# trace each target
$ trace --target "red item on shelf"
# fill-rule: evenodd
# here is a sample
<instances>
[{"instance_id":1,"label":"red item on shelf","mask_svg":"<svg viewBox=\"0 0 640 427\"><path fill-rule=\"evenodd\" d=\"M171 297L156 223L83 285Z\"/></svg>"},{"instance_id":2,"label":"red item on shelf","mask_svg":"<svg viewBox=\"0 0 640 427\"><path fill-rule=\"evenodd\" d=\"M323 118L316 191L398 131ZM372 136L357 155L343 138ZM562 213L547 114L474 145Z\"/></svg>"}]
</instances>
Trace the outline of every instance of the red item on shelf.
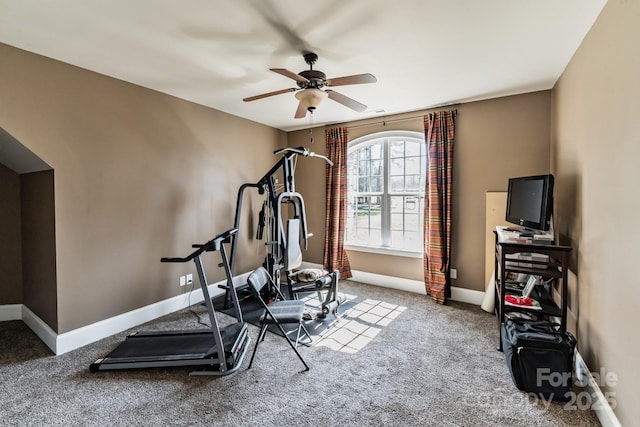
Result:
<instances>
[{"instance_id":1,"label":"red item on shelf","mask_svg":"<svg viewBox=\"0 0 640 427\"><path fill-rule=\"evenodd\" d=\"M511 304L525 306L533 306L533 299L529 297L518 297L511 295L506 295L505 297L505 301L510 303Z\"/></svg>"}]
</instances>

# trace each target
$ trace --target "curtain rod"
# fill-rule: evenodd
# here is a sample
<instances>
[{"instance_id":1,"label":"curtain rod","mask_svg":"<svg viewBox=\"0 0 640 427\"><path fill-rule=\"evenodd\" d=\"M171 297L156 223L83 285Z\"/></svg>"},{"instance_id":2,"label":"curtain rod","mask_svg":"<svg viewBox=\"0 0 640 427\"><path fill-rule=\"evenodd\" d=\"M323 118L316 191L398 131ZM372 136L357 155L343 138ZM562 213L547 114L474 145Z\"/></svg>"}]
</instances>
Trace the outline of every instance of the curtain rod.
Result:
<instances>
[{"instance_id":1,"label":"curtain rod","mask_svg":"<svg viewBox=\"0 0 640 427\"><path fill-rule=\"evenodd\" d=\"M419 115L417 116L413 116L409 117L378 121L369 123L358 124L356 125L346 126L347 129L354 128L369 126L372 126L382 124L383 126L389 123L405 121L412 120L419 118L423 118L425 116L423 115ZM339 124L335 124L337 125L332 125L335 126L339 126Z\"/></svg>"},{"instance_id":2,"label":"curtain rod","mask_svg":"<svg viewBox=\"0 0 640 427\"><path fill-rule=\"evenodd\" d=\"M423 118L427 115L433 111L429 111L422 114L408 117L385 120L382 120L374 122L359 124L348 126L344 126L348 129L368 126L378 125L382 124L383 126L389 123L405 121L412 120L418 118ZM434 109L456 106L460 104L453 104L443 105L438 107L434 107ZM338 123L331 125L327 125L326 127L340 126L342 124Z\"/></svg>"}]
</instances>

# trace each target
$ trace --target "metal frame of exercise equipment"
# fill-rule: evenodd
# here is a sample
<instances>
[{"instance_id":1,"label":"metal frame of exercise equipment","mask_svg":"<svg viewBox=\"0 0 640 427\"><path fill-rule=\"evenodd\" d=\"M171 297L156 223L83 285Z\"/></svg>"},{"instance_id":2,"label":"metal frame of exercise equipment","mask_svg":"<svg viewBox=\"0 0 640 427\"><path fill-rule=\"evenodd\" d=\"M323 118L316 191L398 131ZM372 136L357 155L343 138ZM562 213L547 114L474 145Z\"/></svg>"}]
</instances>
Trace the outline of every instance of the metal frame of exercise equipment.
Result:
<instances>
[{"instance_id":1,"label":"metal frame of exercise equipment","mask_svg":"<svg viewBox=\"0 0 640 427\"><path fill-rule=\"evenodd\" d=\"M197 250L183 258L161 258L162 263L185 263L192 260L195 264L211 327L191 330L139 332L131 333L122 343L106 356L97 360L90 365L90 372L140 368L190 366L197 366L203 369L190 372L190 375L209 376L221 376L231 374L239 369L250 343L247 325L243 320L237 295L233 286L233 278L224 244L229 244L237 233L237 229L233 228L218 235L206 243L193 245ZM207 251L218 251L222 259L220 266L224 267L227 283L236 311L237 322L221 328L216 320L215 311L208 290L208 284L200 256Z\"/></svg>"},{"instance_id":2,"label":"metal frame of exercise equipment","mask_svg":"<svg viewBox=\"0 0 640 427\"><path fill-rule=\"evenodd\" d=\"M266 195L259 217L259 221L256 239L265 241L266 253L263 265L275 282L280 285L283 271L287 272L287 257L288 241L283 218L284 206L292 207L293 218L299 219L300 239L306 251L308 244L308 240L313 234L309 233L307 227L304 201L303 197L295 188L295 171L297 156L323 158L330 166L334 165L327 157L314 153L303 147L288 147L274 151L274 155L283 155L266 174L255 183L245 183L238 190L234 227L240 228L244 195L245 191L249 188L256 188L260 195ZM320 317L324 317L328 311L336 312L339 304L337 291L338 279L339 275L335 272L331 272L331 280L325 280L320 283L314 282L306 287L300 287L297 292L318 292L322 290L328 290L327 299L321 300L322 306ZM235 264L238 242L238 235L234 235L231 245L230 265L232 272ZM230 290L226 286L225 308L230 301ZM276 176L281 171L283 182L279 187ZM289 276L287 278L290 290L292 289ZM296 298L296 294L289 297Z\"/></svg>"}]
</instances>

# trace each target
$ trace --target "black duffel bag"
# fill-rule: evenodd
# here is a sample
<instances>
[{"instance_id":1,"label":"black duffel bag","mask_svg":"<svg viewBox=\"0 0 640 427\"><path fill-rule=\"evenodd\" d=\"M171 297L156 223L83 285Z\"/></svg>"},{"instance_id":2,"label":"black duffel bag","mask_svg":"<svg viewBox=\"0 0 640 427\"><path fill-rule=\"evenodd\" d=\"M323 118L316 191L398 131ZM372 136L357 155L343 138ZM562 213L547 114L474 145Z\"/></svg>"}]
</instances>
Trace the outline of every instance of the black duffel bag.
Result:
<instances>
[{"instance_id":1,"label":"black duffel bag","mask_svg":"<svg viewBox=\"0 0 640 427\"><path fill-rule=\"evenodd\" d=\"M535 321L519 318L511 318L501 325L501 333L502 345L508 367L511 373L513 381L518 389L532 393L544 398L559 401L567 401L570 397L569 392L573 382L573 363L576 341L573 335L567 331L561 331L559 324L546 321Z\"/></svg>"}]
</instances>

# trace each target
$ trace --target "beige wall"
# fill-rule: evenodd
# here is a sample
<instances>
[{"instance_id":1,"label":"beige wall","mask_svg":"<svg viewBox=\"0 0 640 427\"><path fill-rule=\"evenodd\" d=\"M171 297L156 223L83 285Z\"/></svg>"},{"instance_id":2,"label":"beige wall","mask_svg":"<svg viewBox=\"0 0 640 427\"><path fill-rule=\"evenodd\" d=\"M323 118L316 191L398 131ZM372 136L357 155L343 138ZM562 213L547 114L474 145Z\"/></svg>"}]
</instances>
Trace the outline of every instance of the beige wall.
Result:
<instances>
[{"instance_id":1,"label":"beige wall","mask_svg":"<svg viewBox=\"0 0 640 427\"><path fill-rule=\"evenodd\" d=\"M640 106L640 1L609 0L595 23L552 91L552 167L557 179L556 205L557 225L562 240L574 247L573 270L577 277L576 295L572 295L574 313L577 317L579 350L593 372L603 370L618 375L617 385L601 386L616 404L615 412L622 425L636 425L640 414L637 389L640 379L637 362L640 351L640 342L637 327L637 313L640 296L640 279L635 267L640 259L638 218L640 199L637 187L640 180L640 170L637 164L640 157L640 140L637 123Z\"/></svg>"},{"instance_id":2,"label":"beige wall","mask_svg":"<svg viewBox=\"0 0 640 427\"><path fill-rule=\"evenodd\" d=\"M22 255L20 205L20 176L15 172L0 163L0 305L9 304L22 304Z\"/></svg>"},{"instance_id":3,"label":"beige wall","mask_svg":"<svg viewBox=\"0 0 640 427\"><path fill-rule=\"evenodd\" d=\"M463 104L453 107L458 109L454 155L454 179L452 257L452 267L458 269L458 279L453 281L453 286L484 291L485 205L485 192L490 191L506 191L508 177L549 173L549 145L550 91L533 93ZM304 194L309 218L309 227L315 234L305 260L317 263L322 263L324 235L324 164L305 158L304 168L299 166L297 173L298 190ZM351 269L417 280L423 279L422 260L349 251ZM427 110L406 114L347 124L349 140L372 133L393 130L424 131L423 118ZM324 129L314 129L314 143L310 147L308 130L289 133L289 146L308 146L313 151L324 154Z\"/></svg>"},{"instance_id":4,"label":"beige wall","mask_svg":"<svg viewBox=\"0 0 640 427\"><path fill-rule=\"evenodd\" d=\"M286 145L286 133L130 84L0 44L0 123L5 130L55 170L55 222L58 325L50 325L60 334L179 294L178 276L193 272L193 264L160 264L160 257L187 255L191 250L191 244L201 242L232 226L237 190L242 183L257 180L274 162L273 150ZM249 215L243 222L243 243L239 250L237 271L248 271L261 263L261 248L248 241L255 221ZM215 267L219 259L207 257L210 282L222 279L222 271ZM250 199L246 204L248 211L253 203Z\"/></svg>"},{"instance_id":5,"label":"beige wall","mask_svg":"<svg viewBox=\"0 0 640 427\"><path fill-rule=\"evenodd\" d=\"M21 192L20 197L21 219L22 263L22 281L23 304L41 319L56 331L58 322L57 313L56 255L55 238L54 190L54 174L52 170L20 174Z\"/></svg>"}]
</instances>

